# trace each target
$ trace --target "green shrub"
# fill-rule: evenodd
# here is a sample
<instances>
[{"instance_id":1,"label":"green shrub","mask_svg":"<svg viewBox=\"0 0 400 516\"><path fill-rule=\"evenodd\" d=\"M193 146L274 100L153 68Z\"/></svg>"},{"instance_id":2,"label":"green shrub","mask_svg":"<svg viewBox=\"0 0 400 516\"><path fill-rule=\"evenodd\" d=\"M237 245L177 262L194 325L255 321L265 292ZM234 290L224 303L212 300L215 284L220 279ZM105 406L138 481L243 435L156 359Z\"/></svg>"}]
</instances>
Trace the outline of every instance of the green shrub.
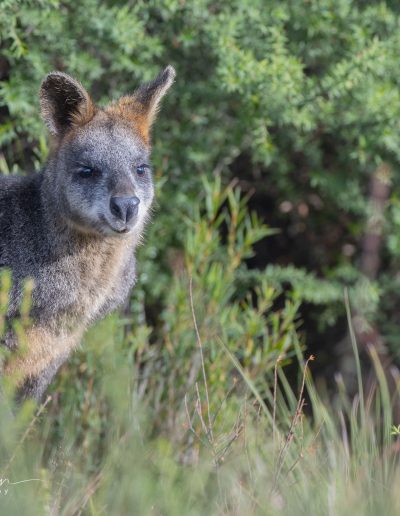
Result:
<instances>
[{"instance_id":1,"label":"green shrub","mask_svg":"<svg viewBox=\"0 0 400 516\"><path fill-rule=\"evenodd\" d=\"M79 77L99 102L132 91L142 79L147 79L169 61L177 68L178 78L156 127L154 157L156 176L160 183L159 208L147 240L147 256L154 263L144 285L149 309L158 312L169 289L171 248L181 250L184 244L179 222L190 213L190 205L197 204L202 175L222 175L225 182L239 174L242 190L256 190L260 203L273 202L273 222L288 227L293 238L289 259L297 265L296 246L306 247L308 274L295 271L293 277L299 298L326 308L319 321L332 326L343 311L341 300L343 286L362 290L367 285L358 266L363 252L360 243L372 205L366 196L371 175L383 161L389 166L392 184L396 184L399 154L397 146L400 102L396 64L400 44L398 36L399 11L395 3L322 0L319 4L236 0L217 4L208 0L180 1L176 0L135 2L84 0L78 4L70 0L4 0L0 14L1 75L0 90L0 143L3 147L0 168L4 172L39 168L47 153L44 127L38 116L37 92L41 79L50 69L59 68ZM398 304L397 294L388 292L386 274L394 275L397 265L396 230L396 194L392 194L384 235L384 252L381 262L385 275L380 274L368 288L381 300L390 295L390 307ZM393 334L394 312L380 310L376 301L368 308L370 318L379 320L382 333ZM317 278L322 276L326 281L318 284L318 295L311 295ZM281 273L290 284L292 267ZM283 214L278 210L281 205L288 207ZM286 264L287 255L277 259Z\"/></svg>"},{"instance_id":2,"label":"green shrub","mask_svg":"<svg viewBox=\"0 0 400 516\"><path fill-rule=\"evenodd\" d=\"M397 345L398 323L399 206L396 191L400 102L397 72L399 9L396 3L348 0L311 2L175 0L129 2L121 0L2 0L0 10L0 173L5 174L39 171L48 153L45 129L39 118L37 94L42 77L53 68L67 71L81 80L99 103L131 91L169 62L177 68L177 81L155 128L154 166L158 205L139 258L139 281L126 310L105 320L87 335L82 348L60 372L42 418L32 419L35 407L28 403L17 413L6 395L0 402L0 506L2 514L148 513L163 514L396 514L400 511L396 494L399 472L390 430L392 426L385 382L364 403L348 398L339 377L337 404L330 405L307 377L310 419L304 417L303 395L292 391L281 369L296 354L303 368L298 334L302 302L319 307L316 330L332 326L343 313L343 287L347 286L355 307L375 323L394 351ZM362 238L375 214L368 188L372 178L381 165L391 186L383 228L381 262L376 275L367 278L362 269ZM266 226L264 218L290 235L291 249L255 270L248 265L260 242L272 248L277 244L276 230ZM3 330L9 279L1 274L0 334ZM4 496L5 479L15 482L40 479L9 486L9 493ZM276 403L273 398L277 360L278 389ZM259 216L250 213L251 204L258 208Z\"/></svg>"}]
</instances>

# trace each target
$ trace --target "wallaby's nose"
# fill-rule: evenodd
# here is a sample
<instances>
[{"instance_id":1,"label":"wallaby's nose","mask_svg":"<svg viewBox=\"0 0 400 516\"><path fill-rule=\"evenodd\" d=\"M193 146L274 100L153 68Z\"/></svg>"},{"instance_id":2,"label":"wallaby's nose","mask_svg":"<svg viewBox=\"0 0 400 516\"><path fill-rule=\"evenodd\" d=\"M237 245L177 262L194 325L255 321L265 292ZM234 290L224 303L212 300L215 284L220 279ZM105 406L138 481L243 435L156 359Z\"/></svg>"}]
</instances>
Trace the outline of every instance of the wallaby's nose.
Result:
<instances>
[{"instance_id":1,"label":"wallaby's nose","mask_svg":"<svg viewBox=\"0 0 400 516\"><path fill-rule=\"evenodd\" d=\"M140 201L138 197L135 196L131 197L112 197L110 201L110 210L113 215L121 220L126 223L130 222L133 217L137 214Z\"/></svg>"}]
</instances>

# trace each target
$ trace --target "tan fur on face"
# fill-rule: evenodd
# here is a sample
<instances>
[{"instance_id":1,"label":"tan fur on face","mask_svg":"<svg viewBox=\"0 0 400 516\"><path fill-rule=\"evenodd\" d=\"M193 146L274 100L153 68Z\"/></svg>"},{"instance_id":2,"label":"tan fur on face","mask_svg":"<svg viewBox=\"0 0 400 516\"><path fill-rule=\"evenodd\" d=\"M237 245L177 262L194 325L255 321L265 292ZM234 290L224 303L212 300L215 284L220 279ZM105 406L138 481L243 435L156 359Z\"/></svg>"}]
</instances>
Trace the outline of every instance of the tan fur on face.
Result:
<instances>
[{"instance_id":1,"label":"tan fur on face","mask_svg":"<svg viewBox=\"0 0 400 516\"><path fill-rule=\"evenodd\" d=\"M147 146L149 145L150 127L148 118L143 106L132 97L127 96L121 98L117 102L110 105L104 111L117 121L123 120L129 123L137 134L139 135Z\"/></svg>"},{"instance_id":2,"label":"tan fur on face","mask_svg":"<svg viewBox=\"0 0 400 516\"><path fill-rule=\"evenodd\" d=\"M142 138L146 145L149 145L150 139L150 129L155 119L162 99L174 81L175 75L175 71L172 66L168 66L150 83L145 84L135 91L133 95L123 97L106 108L106 112L119 119L126 120Z\"/></svg>"}]
</instances>

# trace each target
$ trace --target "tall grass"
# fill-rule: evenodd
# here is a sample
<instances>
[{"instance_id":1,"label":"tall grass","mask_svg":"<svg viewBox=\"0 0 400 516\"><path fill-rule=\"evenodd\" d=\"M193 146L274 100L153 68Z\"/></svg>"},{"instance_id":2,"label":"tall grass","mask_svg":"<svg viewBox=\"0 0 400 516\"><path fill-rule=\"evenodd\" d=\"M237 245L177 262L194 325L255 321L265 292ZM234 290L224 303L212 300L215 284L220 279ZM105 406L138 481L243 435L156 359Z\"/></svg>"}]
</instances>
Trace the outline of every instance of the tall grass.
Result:
<instances>
[{"instance_id":1,"label":"tall grass","mask_svg":"<svg viewBox=\"0 0 400 516\"><path fill-rule=\"evenodd\" d=\"M232 356L232 370L239 374L232 379L232 388L214 409L210 405L214 387L202 373L188 388L188 393L176 411L176 427L170 429L143 401L129 374L110 362L110 357L100 353L96 358L105 378L95 387L96 397L86 390L81 401L77 396L73 402L55 393L39 409L28 403L17 411L3 398L1 405L1 514L285 514L394 514L399 514L400 505L397 490L400 474L395 437L391 437L391 409L382 377L367 396L363 408L360 393L351 400L338 382L338 398L334 405L319 394L310 374L313 362L303 360L298 346L300 377L298 389L291 389L279 361L275 373L265 375L265 388L272 396L262 395ZM96 348L99 329L89 335L86 344L91 350ZM198 344L193 338L193 359ZM206 384L210 399L203 395ZM208 361L208 353L204 348L204 360Z\"/></svg>"},{"instance_id":2,"label":"tall grass","mask_svg":"<svg viewBox=\"0 0 400 516\"><path fill-rule=\"evenodd\" d=\"M145 293L137 291L125 318L115 314L100 323L86 335L83 346L60 372L43 406L28 402L17 408L7 387L0 400L0 515L35 514L239 515L297 515L400 514L400 500L396 492L400 479L398 440L392 428L400 423L393 420L389 391L377 357L373 357L377 381L365 393L356 340L351 334L357 367L359 393L351 397L338 376L335 396L328 397L323 387L312 380L313 357L303 356L304 347L297 338L297 299L274 289L260 271L256 284L253 273L247 280L245 258L251 254L253 242L271 231L246 213L246 205L232 186L224 191L218 181L205 185L206 197L202 208L187 223L187 246L180 270L176 272L157 327L151 325L143 309ZM0 322L4 316L10 276L3 274ZM288 362L297 363L298 382L289 381L285 373ZM350 302L345 298L346 305L351 329Z\"/></svg>"}]
</instances>

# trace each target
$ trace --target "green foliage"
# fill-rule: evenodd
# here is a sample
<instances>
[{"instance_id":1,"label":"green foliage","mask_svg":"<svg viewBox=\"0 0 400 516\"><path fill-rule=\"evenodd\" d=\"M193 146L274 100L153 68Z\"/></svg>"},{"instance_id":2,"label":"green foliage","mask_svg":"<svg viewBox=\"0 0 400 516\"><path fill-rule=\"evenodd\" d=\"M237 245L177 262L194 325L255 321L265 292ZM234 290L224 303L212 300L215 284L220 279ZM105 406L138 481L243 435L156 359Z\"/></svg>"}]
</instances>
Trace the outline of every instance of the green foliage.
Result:
<instances>
[{"instance_id":1,"label":"green foliage","mask_svg":"<svg viewBox=\"0 0 400 516\"><path fill-rule=\"evenodd\" d=\"M142 360L143 368L129 360L127 328L116 318L109 318L88 334L85 344L86 352L64 371L57 391L36 416L33 404L27 403L17 412L7 396L0 399L0 503L2 514L124 514L133 512L137 514L260 514L283 515L331 513L345 516L350 511L360 515L397 514L400 508L397 494L400 466L394 448L399 429L393 424L385 379L381 375L367 402L352 403L339 379L337 384L338 398L331 406L309 375L311 361L304 362L299 346L295 344L301 372L298 389L291 390L280 360L272 370L255 374L254 367L240 365L229 350L221 330L217 337L226 353L220 353L212 360L212 346L207 345L208 324L197 319L205 361L205 376L198 370L194 376L176 368L164 377L157 365L159 350L153 355L144 335L135 352ZM192 319L186 326L192 330L189 361L195 365L199 356L199 344L195 335L195 324ZM230 371L230 380L215 380L212 373L220 368ZM304 416L306 390L312 418ZM203 291L194 287L193 300ZM222 385L230 388L223 394Z\"/></svg>"},{"instance_id":2,"label":"green foliage","mask_svg":"<svg viewBox=\"0 0 400 516\"><path fill-rule=\"evenodd\" d=\"M80 0L2 0L0 10L0 174L28 173L39 170L48 154L46 132L39 116L37 93L42 78L52 69L63 70L79 78L100 104L133 90L169 62L177 68L177 80L155 126L153 159L158 205L139 256L139 279L127 310L104 321L87 335L81 351L60 372L44 417L29 426L35 408L28 403L15 417L4 399L0 407L0 512L24 514L124 513L151 514L349 514L395 514L400 511L395 489L400 476L389 437L391 425L384 381L364 409L352 404L339 381L338 405L327 406L307 379L313 422L299 418L292 436L289 429L297 413L297 393L291 391L280 366L275 428L272 394L275 362L283 366L297 354L302 365L296 329L300 327L301 303L318 307L318 330L334 325L343 313L343 288L347 286L354 306L376 325L393 351L398 352L399 307L400 207L395 187L398 182L400 100L397 64L400 47L398 3L345 0L310 2L235 0L216 3L209 0ZM363 234L375 208L367 194L372 174L383 162L390 169L391 192L385 214L381 266L376 278L365 279L360 266ZM0 293L0 335L3 331L10 278L4 273ZM16 481L35 478L39 480L9 487L11 493L4 497L4 478ZM282 235L289 239L291 248L272 253ZM249 268L255 257L262 267ZM24 323L17 330L23 340Z\"/></svg>"},{"instance_id":3,"label":"green foliage","mask_svg":"<svg viewBox=\"0 0 400 516\"><path fill-rule=\"evenodd\" d=\"M218 4L207 0L184 2L176 0L134 2L86 0L80 2L52 0L4 1L0 15L1 52L4 59L0 95L0 103L5 109L0 118L1 170L7 173L39 167L47 153L44 128L38 117L37 89L42 78L50 69L63 69L80 78L100 103L134 89L140 80L148 79L169 61L177 68L178 78L156 127L154 157L160 206L148 236L144 258L153 262L143 274L146 302L159 309L169 288L171 249L182 249L184 242L178 225L198 200L202 174L221 174L226 180L235 175L241 158L246 163L239 171L245 189L255 187L259 196L273 197L276 213L280 204L288 200L294 208L284 218L274 215L275 221L292 224L296 234L312 251L309 266L327 281L315 296L313 273L296 282L299 298L328 307L323 319L332 325L343 308L337 309L338 291L357 283L360 273L357 264L361 250L356 248L364 229L369 206L365 194L371 174L382 161L391 165L393 185L397 182L400 101L396 63L400 47L398 9L394 4L327 0L316 3L235 0ZM395 196L385 233L387 261L397 262ZM300 203L306 204L308 218L300 221L295 208ZM355 248L350 255L343 250L349 245ZM351 270L351 279L341 271Z\"/></svg>"}]
</instances>

